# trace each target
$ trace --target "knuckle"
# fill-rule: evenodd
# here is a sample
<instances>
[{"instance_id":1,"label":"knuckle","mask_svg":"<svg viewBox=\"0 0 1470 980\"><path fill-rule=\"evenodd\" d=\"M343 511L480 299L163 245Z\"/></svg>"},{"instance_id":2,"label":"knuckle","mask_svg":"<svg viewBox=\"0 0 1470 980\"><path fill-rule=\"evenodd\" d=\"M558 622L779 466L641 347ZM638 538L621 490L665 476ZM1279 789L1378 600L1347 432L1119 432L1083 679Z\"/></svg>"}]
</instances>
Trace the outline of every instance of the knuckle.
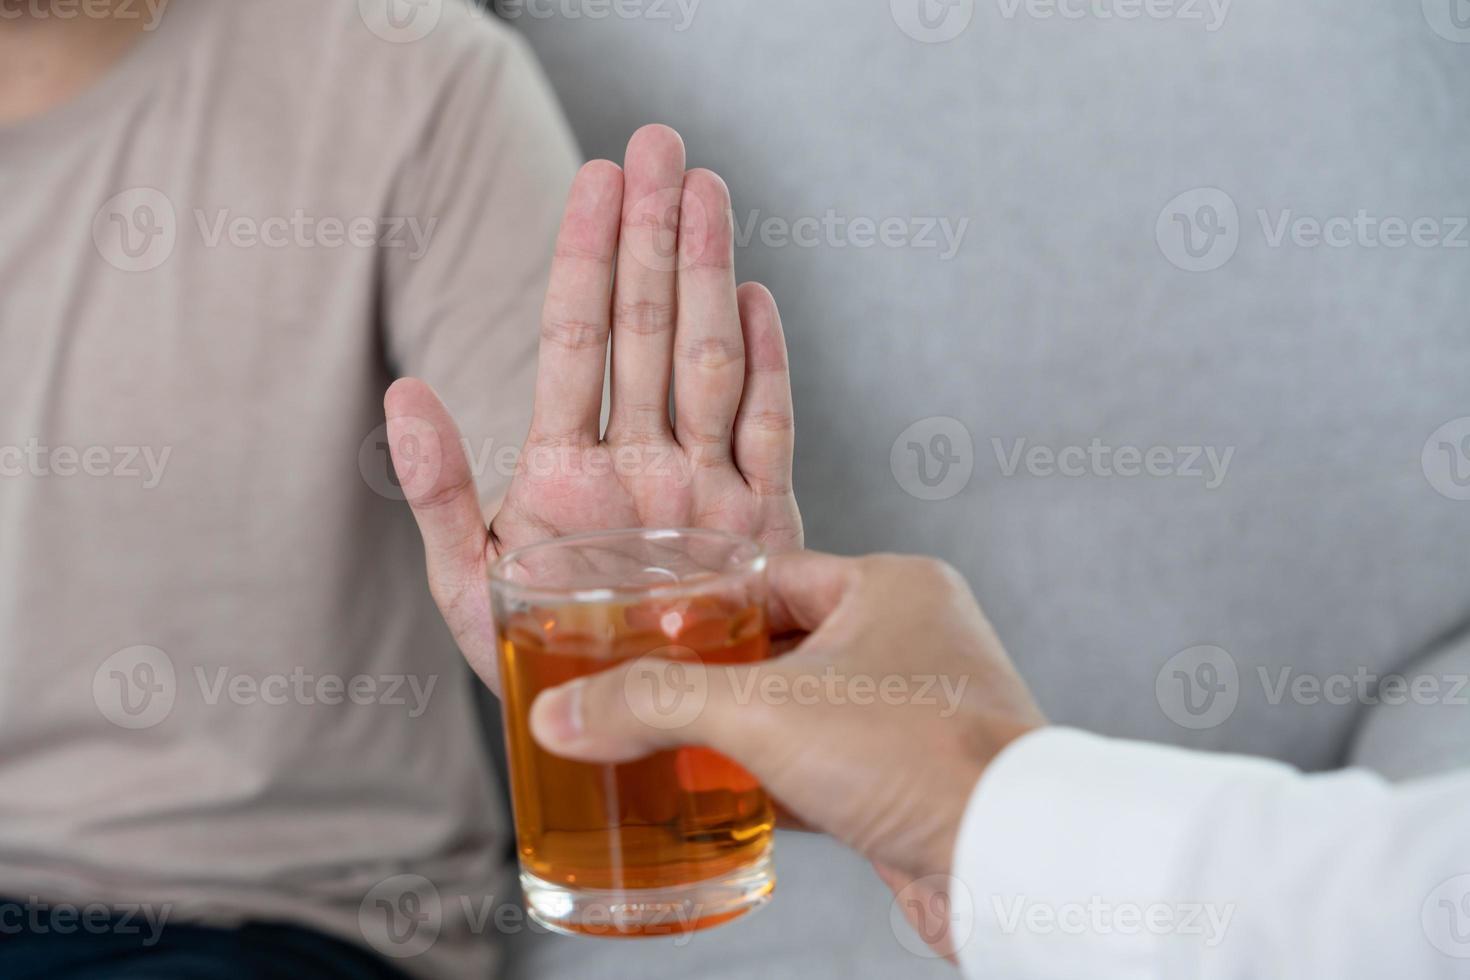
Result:
<instances>
[{"instance_id":1,"label":"knuckle","mask_svg":"<svg viewBox=\"0 0 1470 980\"><path fill-rule=\"evenodd\" d=\"M740 419L741 426L756 433L784 435L795 431L795 421L792 413L780 409L743 413Z\"/></svg>"},{"instance_id":2,"label":"knuckle","mask_svg":"<svg viewBox=\"0 0 1470 980\"><path fill-rule=\"evenodd\" d=\"M608 263L608 257L604 252L594 248L585 247L564 239L558 241L553 250L554 259L569 260L573 262L583 262L601 265Z\"/></svg>"},{"instance_id":3,"label":"knuckle","mask_svg":"<svg viewBox=\"0 0 1470 980\"><path fill-rule=\"evenodd\" d=\"M618 302L614 312L615 321L619 329L638 336L645 336L663 334L672 328L676 310L674 303L664 301L644 299Z\"/></svg>"},{"instance_id":4,"label":"knuckle","mask_svg":"<svg viewBox=\"0 0 1470 980\"><path fill-rule=\"evenodd\" d=\"M948 597L968 592L968 584L963 575L947 561L933 558L921 558L920 562L922 571L916 570L925 586L935 594Z\"/></svg>"},{"instance_id":5,"label":"knuckle","mask_svg":"<svg viewBox=\"0 0 1470 980\"><path fill-rule=\"evenodd\" d=\"M775 553L800 552L804 544L804 530L799 512L796 509L794 499L789 496L783 501L777 503L766 527L758 532L757 538Z\"/></svg>"},{"instance_id":6,"label":"knuckle","mask_svg":"<svg viewBox=\"0 0 1470 980\"><path fill-rule=\"evenodd\" d=\"M758 497L766 498L791 496L792 491L790 480L766 477L757 475L745 474L746 481L752 492Z\"/></svg>"},{"instance_id":7,"label":"knuckle","mask_svg":"<svg viewBox=\"0 0 1470 980\"><path fill-rule=\"evenodd\" d=\"M947 562L940 559L922 556L890 554L879 554L860 559L864 577L884 582L904 583L925 593L948 595L960 590L968 590L968 585L960 572Z\"/></svg>"},{"instance_id":8,"label":"knuckle","mask_svg":"<svg viewBox=\"0 0 1470 980\"><path fill-rule=\"evenodd\" d=\"M736 339L712 336L681 342L676 349L678 359L688 366L707 371L718 371L737 365L744 366L745 352L743 341Z\"/></svg>"},{"instance_id":9,"label":"knuckle","mask_svg":"<svg viewBox=\"0 0 1470 980\"><path fill-rule=\"evenodd\" d=\"M661 201L656 197L644 201L631 209L622 217L621 228L624 234L650 236L677 231L679 223L679 207L676 201Z\"/></svg>"},{"instance_id":10,"label":"knuckle","mask_svg":"<svg viewBox=\"0 0 1470 980\"><path fill-rule=\"evenodd\" d=\"M669 427L669 414L666 402L659 404L635 401L631 398L621 405L615 397L613 422L609 431L609 440L613 442L639 444L653 441L665 435Z\"/></svg>"},{"instance_id":11,"label":"knuckle","mask_svg":"<svg viewBox=\"0 0 1470 980\"><path fill-rule=\"evenodd\" d=\"M712 282L724 283L733 277L735 265L733 231L733 217L729 210L722 210L716 215L707 215L705 222L691 222L696 230L681 237L681 258L691 275L702 277Z\"/></svg>"},{"instance_id":12,"label":"knuckle","mask_svg":"<svg viewBox=\"0 0 1470 980\"><path fill-rule=\"evenodd\" d=\"M607 340L607 332L604 324L594 321L563 317L549 317L543 323L541 334L543 341L560 348L570 351L582 351L598 348L605 345Z\"/></svg>"},{"instance_id":13,"label":"knuckle","mask_svg":"<svg viewBox=\"0 0 1470 980\"><path fill-rule=\"evenodd\" d=\"M907 562L918 560L911 556L893 553L881 552L863 556L856 560L865 575L877 577L892 574L896 568L901 568Z\"/></svg>"},{"instance_id":14,"label":"knuckle","mask_svg":"<svg viewBox=\"0 0 1470 980\"><path fill-rule=\"evenodd\" d=\"M686 449L688 457L696 468L704 468L722 465L730 456L730 433L728 429L694 429L686 425L681 427L678 436L679 443Z\"/></svg>"},{"instance_id":15,"label":"knuckle","mask_svg":"<svg viewBox=\"0 0 1470 980\"><path fill-rule=\"evenodd\" d=\"M456 479L438 480L421 492L411 492L405 484L404 491L411 506L421 510L434 510L458 500L467 493L472 493L476 490L473 477L469 472Z\"/></svg>"},{"instance_id":16,"label":"knuckle","mask_svg":"<svg viewBox=\"0 0 1470 980\"><path fill-rule=\"evenodd\" d=\"M771 352L767 351L753 359L747 370L751 376L772 376L776 378L780 378L790 375L790 369L789 362L784 351Z\"/></svg>"}]
</instances>

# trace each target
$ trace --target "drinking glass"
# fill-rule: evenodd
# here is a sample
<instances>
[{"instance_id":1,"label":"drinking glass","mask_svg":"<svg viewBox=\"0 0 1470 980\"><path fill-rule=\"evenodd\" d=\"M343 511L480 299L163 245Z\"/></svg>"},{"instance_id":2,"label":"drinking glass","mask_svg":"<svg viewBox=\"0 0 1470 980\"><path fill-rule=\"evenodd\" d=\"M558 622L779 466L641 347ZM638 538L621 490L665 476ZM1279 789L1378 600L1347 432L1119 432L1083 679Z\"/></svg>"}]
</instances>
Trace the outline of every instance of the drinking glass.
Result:
<instances>
[{"instance_id":1,"label":"drinking glass","mask_svg":"<svg viewBox=\"0 0 1470 980\"><path fill-rule=\"evenodd\" d=\"M685 933L727 922L767 902L775 883L771 860L774 813L764 789L743 768L705 747L684 747L615 766L574 762L545 752L529 733L529 709L541 691L631 662L623 689L631 695L640 684L657 696L628 699L646 724L669 728L688 723L703 708L706 691L687 664L721 667L755 663L771 655L766 615L766 557L760 545L738 536L707 530L631 530L564 537L510 552L490 572L521 879L530 915L551 930L582 935L637 936Z\"/></svg>"}]
</instances>

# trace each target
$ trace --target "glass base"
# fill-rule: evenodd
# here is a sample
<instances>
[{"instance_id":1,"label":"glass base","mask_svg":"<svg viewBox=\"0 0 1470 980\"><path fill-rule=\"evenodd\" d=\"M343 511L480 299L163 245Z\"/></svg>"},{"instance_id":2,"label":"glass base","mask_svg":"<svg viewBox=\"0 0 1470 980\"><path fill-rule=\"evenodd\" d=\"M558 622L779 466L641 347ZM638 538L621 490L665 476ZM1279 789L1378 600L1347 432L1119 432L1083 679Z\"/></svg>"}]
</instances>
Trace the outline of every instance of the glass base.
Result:
<instances>
[{"instance_id":1,"label":"glass base","mask_svg":"<svg viewBox=\"0 0 1470 980\"><path fill-rule=\"evenodd\" d=\"M520 878L531 920L554 932L567 935L610 937L640 937L683 934L710 928L729 922L767 903L777 883L769 851L755 863L720 877L666 888L610 890L571 888L546 881L522 870Z\"/></svg>"}]
</instances>

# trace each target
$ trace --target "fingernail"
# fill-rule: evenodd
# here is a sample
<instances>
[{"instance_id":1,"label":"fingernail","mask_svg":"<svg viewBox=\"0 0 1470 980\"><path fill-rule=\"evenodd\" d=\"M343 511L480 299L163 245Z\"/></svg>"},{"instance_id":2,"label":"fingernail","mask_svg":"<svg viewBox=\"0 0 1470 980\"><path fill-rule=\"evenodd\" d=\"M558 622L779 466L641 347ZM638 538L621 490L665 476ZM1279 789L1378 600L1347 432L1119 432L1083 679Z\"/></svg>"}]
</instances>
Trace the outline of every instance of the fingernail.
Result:
<instances>
[{"instance_id":1,"label":"fingernail","mask_svg":"<svg viewBox=\"0 0 1470 980\"><path fill-rule=\"evenodd\" d=\"M576 742L584 733L583 700L584 682L577 680L542 694L533 705L531 717L531 727L536 738L544 743L565 744Z\"/></svg>"}]
</instances>

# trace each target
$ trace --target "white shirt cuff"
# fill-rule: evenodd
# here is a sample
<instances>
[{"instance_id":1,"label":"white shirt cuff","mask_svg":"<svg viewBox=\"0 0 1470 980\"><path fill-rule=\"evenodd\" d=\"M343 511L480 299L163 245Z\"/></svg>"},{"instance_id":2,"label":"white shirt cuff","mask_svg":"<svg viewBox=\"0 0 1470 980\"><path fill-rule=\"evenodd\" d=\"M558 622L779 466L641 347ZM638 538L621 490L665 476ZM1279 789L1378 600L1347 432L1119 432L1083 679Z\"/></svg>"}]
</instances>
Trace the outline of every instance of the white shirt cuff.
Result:
<instances>
[{"instance_id":1,"label":"white shirt cuff","mask_svg":"<svg viewBox=\"0 0 1470 980\"><path fill-rule=\"evenodd\" d=\"M955 933L961 969L972 978L1158 978L1173 958L1165 944L1219 941L1228 908L1211 906L1211 896L1176 894L1196 853L1209 842L1202 825L1219 794L1240 789L1242 781L1261 788L1297 778L1293 770L1273 762L1232 756L1210 756L1157 745L1108 739L1074 730L1048 727L1018 739L990 764L969 801L958 837L953 872L957 892L950 900L958 915L967 896L973 910L971 934Z\"/></svg>"}]
</instances>

